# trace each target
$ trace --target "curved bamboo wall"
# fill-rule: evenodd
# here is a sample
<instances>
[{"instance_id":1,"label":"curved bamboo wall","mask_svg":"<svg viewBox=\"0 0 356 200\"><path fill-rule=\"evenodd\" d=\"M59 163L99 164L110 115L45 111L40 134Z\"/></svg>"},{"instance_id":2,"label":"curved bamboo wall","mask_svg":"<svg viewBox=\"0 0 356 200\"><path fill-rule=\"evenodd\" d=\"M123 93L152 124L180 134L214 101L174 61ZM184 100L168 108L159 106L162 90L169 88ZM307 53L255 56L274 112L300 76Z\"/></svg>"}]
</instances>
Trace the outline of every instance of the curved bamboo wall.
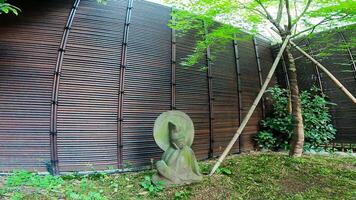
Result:
<instances>
[{"instance_id":1,"label":"curved bamboo wall","mask_svg":"<svg viewBox=\"0 0 356 200\"><path fill-rule=\"evenodd\" d=\"M73 171L116 169L124 169L150 165L151 161L159 159L161 152L153 140L152 131L154 121L161 112L172 109L182 110L192 117L196 133L193 147L199 159L209 158L220 154L236 130L241 119L247 111L260 88L260 84L272 62L272 57L268 42L258 39L242 42L231 42L221 52L210 48L208 54L216 54L217 59L213 61L205 60L199 64L208 66L208 71L202 71L197 67L183 69L179 64L182 58L191 53L194 47L195 36L192 31L183 37L178 37L166 25L170 18L170 8L143 1L123 0L109 1L107 6L98 5L95 0L58 1L34 1L15 4L22 8L21 16L0 16L0 30L2 35L0 39L0 172L7 172L16 169L47 171L54 173ZM253 149L252 137L258 131L258 122L261 118L264 109L261 104L248 125L234 151Z\"/></svg>"}]
</instances>

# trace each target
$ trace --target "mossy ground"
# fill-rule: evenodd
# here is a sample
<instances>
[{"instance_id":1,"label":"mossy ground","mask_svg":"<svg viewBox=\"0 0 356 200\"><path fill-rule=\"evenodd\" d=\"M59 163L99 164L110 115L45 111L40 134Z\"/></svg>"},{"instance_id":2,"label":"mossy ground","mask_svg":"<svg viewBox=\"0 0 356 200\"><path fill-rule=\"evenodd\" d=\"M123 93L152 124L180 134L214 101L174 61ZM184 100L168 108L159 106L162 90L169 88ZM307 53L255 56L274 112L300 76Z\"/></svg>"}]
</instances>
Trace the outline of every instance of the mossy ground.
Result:
<instances>
[{"instance_id":1,"label":"mossy ground","mask_svg":"<svg viewBox=\"0 0 356 200\"><path fill-rule=\"evenodd\" d=\"M150 193L142 188L140 184L146 176L150 176L155 172L151 170L136 173L114 174L109 175L103 174L97 174L89 176L67 176L63 177L41 176L22 172L3 178L0 182L0 199L86 199L90 200L99 199L212 199L339 199L356 199L356 157L324 156L304 156L300 158L292 158L280 153L252 153L232 156L225 161L222 167L229 170L231 174L218 174L211 177L205 176L201 183L164 189L163 191ZM215 161L200 162L203 173L208 173Z\"/></svg>"}]
</instances>

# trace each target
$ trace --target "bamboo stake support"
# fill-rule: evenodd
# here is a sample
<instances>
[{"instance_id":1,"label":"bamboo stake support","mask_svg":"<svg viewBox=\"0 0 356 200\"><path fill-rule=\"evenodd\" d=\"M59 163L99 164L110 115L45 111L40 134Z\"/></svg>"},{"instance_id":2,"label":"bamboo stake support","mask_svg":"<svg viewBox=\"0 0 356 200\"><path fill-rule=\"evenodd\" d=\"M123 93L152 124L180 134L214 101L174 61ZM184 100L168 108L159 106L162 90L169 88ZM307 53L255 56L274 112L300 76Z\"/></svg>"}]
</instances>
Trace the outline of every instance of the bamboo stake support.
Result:
<instances>
[{"instance_id":1,"label":"bamboo stake support","mask_svg":"<svg viewBox=\"0 0 356 200\"><path fill-rule=\"evenodd\" d=\"M244 118L240 126L233 137L228 145L214 166L211 172L210 171L210 176L212 176L218 168L222 162L228 154L247 124L263 95L275 71L278 64L287 45L290 38L289 34L284 41L278 54L275 60L261 89L254 101L247 114Z\"/></svg>"},{"instance_id":2,"label":"bamboo stake support","mask_svg":"<svg viewBox=\"0 0 356 200\"><path fill-rule=\"evenodd\" d=\"M356 104L356 98L340 83L325 67L311 56L299 47L292 41L290 41L290 45L291 44L306 57L316 64L332 81L344 92L346 96L350 98L351 101L355 104Z\"/></svg>"}]
</instances>

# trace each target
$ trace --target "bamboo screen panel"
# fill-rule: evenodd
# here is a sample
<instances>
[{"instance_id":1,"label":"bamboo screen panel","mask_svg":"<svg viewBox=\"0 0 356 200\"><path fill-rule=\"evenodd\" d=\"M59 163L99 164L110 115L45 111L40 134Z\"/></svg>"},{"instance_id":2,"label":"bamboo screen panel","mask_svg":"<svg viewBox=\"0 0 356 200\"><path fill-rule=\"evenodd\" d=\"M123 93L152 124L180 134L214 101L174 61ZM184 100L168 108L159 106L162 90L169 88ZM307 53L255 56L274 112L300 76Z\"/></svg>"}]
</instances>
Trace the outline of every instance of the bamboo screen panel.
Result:
<instances>
[{"instance_id":1,"label":"bamboo screen panel","mask_svg":"<svg viewBox=\"0 0 356 200\"><path fill-rule=\"evenodd\" d=\"M197 37L194 30L181 37L167 27L170 17L171 8L143 1L129 0L108 1L108 6L100 5L92 0L75 0L73 1L48 1L42 6L32 2L31 5L19 4L24 11L20 17L1 16L0 61L0 172L8 172L14 169L22 169L46 171L56 174L71 171L104 170L108 168L118 170L149 166L152 160L157 161L162 153L153 140L152 133L154 121L159 114L170 109L180 110L187 113L193 120L195 128L195 139L192 148L200 160L219 155L228 143L260 89L261 80L270 66L272 60L268 42L259 39L253 40L230 42L222 47L211 47L205 56L215 55L216 60L204 59L196 66L186 69L181 64L184 58L193 52ZM253 137L259 129L259 121L262 117L262 105L259 106L235 147L233 153L254 148Z\"/></svg>"}]
</instances>

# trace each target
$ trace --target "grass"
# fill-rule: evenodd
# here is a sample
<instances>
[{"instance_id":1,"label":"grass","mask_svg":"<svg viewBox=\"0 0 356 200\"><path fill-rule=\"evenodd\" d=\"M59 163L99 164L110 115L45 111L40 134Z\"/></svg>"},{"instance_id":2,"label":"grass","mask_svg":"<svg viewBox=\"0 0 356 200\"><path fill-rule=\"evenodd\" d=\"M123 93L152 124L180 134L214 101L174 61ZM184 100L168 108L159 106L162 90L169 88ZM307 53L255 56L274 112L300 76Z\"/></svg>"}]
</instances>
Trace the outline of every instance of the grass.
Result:
<instances>
[{"instance_id":1,"label":"grass","mask_svg":"<svg viewBox=\"0 0 356 200\"><path fill-rule=\"evenodd\" d=\"M150 170L136 173L114 174L110 175L102 174L96 174L88 176L80 176L74 175L58 177L37 175L33 173L21 171L0 180L0 199L76 199L91 200L114 199L236 199L350 199L356 199L356 157L316 156L304 156L300 158L291 158L284 154L272 153L253 153L229 157L220 169L218 174L212 177L205 176L201 183L184 186L179 186L150 192L142 187L142 182L147 181L154 171ZM200 162L202 173L208 173L215 161Z\"/></svg>"}]
</instances>

